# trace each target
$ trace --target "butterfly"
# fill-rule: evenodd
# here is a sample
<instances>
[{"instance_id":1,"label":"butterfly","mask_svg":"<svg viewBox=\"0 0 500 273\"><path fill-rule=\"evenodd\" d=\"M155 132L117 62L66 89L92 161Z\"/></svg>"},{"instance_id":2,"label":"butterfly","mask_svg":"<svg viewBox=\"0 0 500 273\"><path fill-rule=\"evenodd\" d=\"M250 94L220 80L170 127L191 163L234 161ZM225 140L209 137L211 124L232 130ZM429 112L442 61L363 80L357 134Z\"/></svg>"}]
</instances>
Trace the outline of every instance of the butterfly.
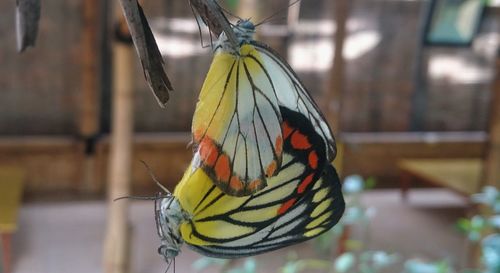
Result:
<instances>
[{"instance_id":1,"label":"butterfly","mask_svg":"<svg viewBox=\"0 0 500 273\"><path fill-rule=\"evenodd\" d=\"M236 258L259 254L311 239L330 229L338 222L344 211L345 205L338 176L334 168L329 161L326 153L327 147L322 136L308 117L302 113L283 107L279 107L283 140L282 164L276 175L268 179L268 185L265 189L248 196L239 197L228 195L215 185L213 180L203 168L190 165L172 195L157 199L155 204L157 230L162 242L158 251L168 263L179 254L183 242L199 253L208 256L222 258Z\"/></svg>"},{"instance_id":2,"label":"butterfly","mask_svg":"<svg viewBox=\"0 0 500 273\"><path fill-rule=\"evenodd\" d=\"M240 44L236 48L222 33L215 45L214 58L200 93L193 118L192 129L195 148L193 168L201 167L212 181L224 193L235 196L245 196L253 194L266 187L273 176L277 175L283 163L283 151L284 139L282 126L283 122L281 107L300 113L308 120L324 145L327 160L331 161L336 157L335 141L330 129L318 107L290 66L275 52L268 46L252 39L256 26L248 20L241 20L232 28Z\"/></svg>"}]
</instances>

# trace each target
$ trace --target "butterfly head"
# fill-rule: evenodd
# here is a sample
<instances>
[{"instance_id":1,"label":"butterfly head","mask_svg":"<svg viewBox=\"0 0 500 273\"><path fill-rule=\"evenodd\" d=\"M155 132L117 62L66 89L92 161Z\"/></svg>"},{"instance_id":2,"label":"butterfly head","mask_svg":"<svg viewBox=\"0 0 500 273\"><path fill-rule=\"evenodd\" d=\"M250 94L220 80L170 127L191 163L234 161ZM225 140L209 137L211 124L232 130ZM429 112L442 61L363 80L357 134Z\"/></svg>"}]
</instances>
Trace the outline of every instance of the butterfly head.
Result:
<instances>
[{"instance_id":1,"label":"butterfly head","mask_svg":"<svg viewBox=\"0 0 500 273\"><path fill-rule=\"evenodd\" d=\"M246 20L240 19L237 23L235 27L233 29L240 43L240 45L243 43L248 43L253 40L253 36L255 32L255 26L250 20Z\"/></svg>"},{"instance_id":2,"label":"butterfly head","mask_svg":"<svg viewBox=\"0 0 500 273\"><path fill-rule=\"evenodd\" d=\"M246 19L240 19L232 28L238 40L239 46L250 43L253 39L253 36L255 32L255 26L250 20ZM228 39L224 31L219 37L219 39L217 43L217 47L221 47L225 51L227 51L235 53L239 53L239 48L234 48L234 46Z\"/></svg>"},{"instance_id":3,"label":"butterfly head","mask_svg":"<svg viewBox=\"0 0 500 273\"><path fill-rule=\"evenodd\" d=\"M180 225L184 218L181 207L177 199L172 194L164 197L158 198L155 202L155 216L158 234L161 240L161 245L158 249L159 254L163 256L167 263L169 263L180 253L180 249L183 243L183 241L179 229Z\"/></svg>"}]
</instances>

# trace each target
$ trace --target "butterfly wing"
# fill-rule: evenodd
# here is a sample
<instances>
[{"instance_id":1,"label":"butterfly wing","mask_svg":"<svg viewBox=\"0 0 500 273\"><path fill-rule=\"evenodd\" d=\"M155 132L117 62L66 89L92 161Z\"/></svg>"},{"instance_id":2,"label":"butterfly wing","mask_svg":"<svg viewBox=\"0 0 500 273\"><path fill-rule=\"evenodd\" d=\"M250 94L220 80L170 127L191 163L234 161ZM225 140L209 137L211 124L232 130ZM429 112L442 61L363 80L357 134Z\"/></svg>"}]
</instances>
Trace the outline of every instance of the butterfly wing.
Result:
<instances>
[{"instance_id":1,"label":"butterfly wing","mask_svg":"<svg viewBox=\"0 0 500 273\"><path fill-rule=\"evenodd\" d=\"M202 230L195 230L196 224L182 230L183 236L186 231L191 232L192 236L186 241L190 247L203 255L220 258L235 258L255 255L274 250L308 240L321 234L333 227L338 222L344 211L344 201L340 192L340 186L332 187L332 182L339 183L337 174L332 166L327 166L321 179L314 182L314 188L284 212L271 221L267 221L260 216L256 219L264 221L256 222L253 218L250 223L244 221L240 223L234 222L229 226L225 223L213 224L213 230L220 230L221 238L204 235ZM260 208L252 212L253 216L262 215L269 210ZM228 217L234 217L236 214Z\"/></svg>"},{"instance_id":2,"label":"butterfly wing","mask_svg":"<svg viewBox=\"0 0 500 273\"><path fill-rule=\"evenodd\" d=\"M201 167L221 190L230 195L240 196L252 194L266 186L266 179L276 174L281 164L282 151L281 116L278 105L278 99L273 81L265 67L261 66L260 55L252 45L246 44L240 48L240 55L233 54L222 50L217 51L202 88L193 118L192 130L194 141L198 146L195 152L195 164Z\"/></svg>"},{"instance_id":3,"label":"butterfly wing","mask_svg":"<svg viewBox=\"0 0 500 273\"><path fill-rule=\"evenodd\" d=\"M260 54L260 60L268 73L274 84L279 105L303 114L311 121L316 131L322 138L326 146L328 161L332 161L335 157L336 151L335 141L332 132L319 108L293 70L285 60L276 52L271 48L264 44L257 41L252 41L252 44Z\"/></svg>"},{"instance_id":4,"label":"butterfly wing","mask_svg":"<svg viewBox=\"0 0 500 273\"><path fill-rule=\"evenodd\" d=\"M280 110L284 120L282 124L284 141L283 163L277 175L268 180L268 187L250 196L240 197L229 196L216 187L203 169L199 168L190 169L174 192L189 220L181 224L180 231L185 242L199 252L207 256L231 258L249 256L276 249L312 238L326 231L338 222L344 210L344 201L340 190L341 186L335 170L326 160L325 147L321 137L310 122L303 114L281 107Z\"/></svg>"}]
</instances>

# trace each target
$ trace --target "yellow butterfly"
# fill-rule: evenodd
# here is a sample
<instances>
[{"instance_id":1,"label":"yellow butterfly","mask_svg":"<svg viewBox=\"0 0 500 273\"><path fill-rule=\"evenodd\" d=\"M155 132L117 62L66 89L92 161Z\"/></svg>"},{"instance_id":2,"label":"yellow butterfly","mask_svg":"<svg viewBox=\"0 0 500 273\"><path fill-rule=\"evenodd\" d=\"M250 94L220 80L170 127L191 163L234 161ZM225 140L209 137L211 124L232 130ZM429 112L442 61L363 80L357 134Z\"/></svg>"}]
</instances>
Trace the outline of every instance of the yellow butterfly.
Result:
<instances>
[{"instance_id":1,"label":"yellow butterfly","mask_svg":"<svg viewBox=\"0 0 500 273\"><path fill-rule=\"evenodd\" d=\"M234 258L254 255L283 247L310 239L328 230L338 222L344 211L345 205L341 191L341 186L336 171L327 159L325 142L314 126L304 114L280 106L281 124L283 139L282 165L275 176L268 179L268 187L249 196L239 197L227 195L218 188L203 168L195 167L192 162L173 194L156 200L156 220L158 232L162 243L158 251L169 262L179 254L181 245L185 242L196 251L207 256L222 258Z\"/></svg>"},{"instance_id":2,"label":"yellow butterfly","mask_svg":"<svg viewBox=\"0 0 500 273\"><path fill-rule=\"evenodd\" d=\"M315 103L289 65L267 46L252 39L256 27L249 20L240 20L233 29L241 45L236 49L223 33L216 45L214 58L202 88L193 118L192 130L194 142L197 146L192 166L194 168L201 167L209 177L224 193L235 196L246 196L257 192L265 187L269 183L269 179L277 174L283 163L283 138L282 125L283 119L280 106L304 115L312 125L326 147L326 159L331 162L336 154L334 138L323 116Z\"/></svg>"}]
</instances>

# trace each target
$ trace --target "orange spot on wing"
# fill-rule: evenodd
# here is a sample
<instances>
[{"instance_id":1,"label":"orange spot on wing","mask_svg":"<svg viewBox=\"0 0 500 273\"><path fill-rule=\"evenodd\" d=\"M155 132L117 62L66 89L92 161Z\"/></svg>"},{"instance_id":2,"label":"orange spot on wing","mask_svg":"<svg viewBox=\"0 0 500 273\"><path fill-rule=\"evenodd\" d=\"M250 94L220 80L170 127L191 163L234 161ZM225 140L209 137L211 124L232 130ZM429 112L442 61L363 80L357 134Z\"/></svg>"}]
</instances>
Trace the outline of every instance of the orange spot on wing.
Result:
<instances>
[{"instance_id":1,"label":"orange spot on wing","mask_svg":"<svg viewBox=\"0 0 500 273\"><path fill-rule=\"evenodd\" d=\"M230 167L229 160L228 156L223 154L224 155L220 155L216 163L215 167L215 171L216 175L219 180L227 182L229 180L231 173Z\"/></svg>"},{"instance_id":2,"label":"orange spot on wing","mask_svg":"<svg viewBox=\"0 0 500 273\"><path fill-rule=\"evenodd\" d=\"M301 182L298 188L298 193L303 193L307 187L313 180L313 178L314 174L310 174Z\"/></svg>"},{"instance_id":3,"label":"orange spot on wing","mask_svg":"<svg viewBox=\"0 0 500 273\"><path fill-rule=\"evenodd\" d=\"M280 155L282 153L283 141L281 136L279 136L276 138L275 145L275 150L277 155Z\"/></svg>"},{"instance_id":4,"label":"orange spot on wing","mask_svg":"<svg viewBox=\"0 0 500 273\"><path fill-rule=\"evenodd\" d=\"M293 131L293 129L291 128L287 122L283 122L282 127L282 132L285 140L286 139L287 139Z\"/></svg>"},{"instance_id":5,"label":"orange spot on wing","mask_svg":"<svg viewBox=\"0 0 500 273\"><path fill-rule=\"evenodd\" d=\"M269 177L273 176L275 173L277 168L277 164L276 161L273 160L268 166L266 170L266 176Z\"/></svg>"},{"instance_id":6,"label":"orange spot on wing","mask_svg":"<svg viewBox=\"0 0 500 273\"><path fill-rule=\"evenodd\" d=\"M316 169L318 165L318 157L315 151L314 150L310 152L308 157L309 165L312 167L310 168Z\"/></svg>"},{"instance_id":7,"label":"orange spot on wing","mask_svg":"<svg viewBox=\"0 0 500 273\"><path fill-rule=\"evenodd\" d=\"M201 143L200 144L200 156L205 165L212 167L217 159L218 153L217 149L213 141L206 137L205 137Z\"/></svg>"},{"instance_id":8,"label":"orange spot on wing","mask_svg":"<svg viewBox=\"0 0 500 273\"><path fill-rule=\"evenodd\" d=\"M248 186L247 187L249 191L253 192L257 191L257 189L261 186L262 182L260 179L256 179L252 181L248 184Z\"/></svg>"},{"instance_id":9,"label":"orange spot on wing","mask_svg":"<svg viewBox=\"0 0 500 273\"><path fill-rule=\"evenodd\" d=\"M203 135L203 130L201 129L197 129L193 132L193 136L195 140L199 142L201 139Z\"/></svg>"},{"instance_id":10,"label":"orange spot on wing","mask_svg":"<svg viewBox=\"0 0 500 273\"><path fill-rule=\"evenodd\" d=\"M295 203L296 199L294 198L293 198L289 200L284 203L278 210L278 214L282 214L284 213Z\"/></svg>"},{"instance_id":11,"label":"orange spot on wing","mask_svg":"<svg viewBox=\"0 0 500 273\"><path fill-rule=\"evenodd\" d=\"M235 191L241 191L243 188L243 184L239 178L240 177L234 176L232 176L230 181L229 183L229 187Z\"/></svg>"},{"instance_id":12,"label":"orange spot on wing","mask_svg":"<svg viewBox=\"0 0 500 273\"><path fill-rule=\"evenodd\" d=\"M293 148L298 149L306 149L310 147L311 147L311 145L308 140L307 137L298 131L296 131L292 134L291 139L291 143Z\"/></svg>"}]
</instances>

